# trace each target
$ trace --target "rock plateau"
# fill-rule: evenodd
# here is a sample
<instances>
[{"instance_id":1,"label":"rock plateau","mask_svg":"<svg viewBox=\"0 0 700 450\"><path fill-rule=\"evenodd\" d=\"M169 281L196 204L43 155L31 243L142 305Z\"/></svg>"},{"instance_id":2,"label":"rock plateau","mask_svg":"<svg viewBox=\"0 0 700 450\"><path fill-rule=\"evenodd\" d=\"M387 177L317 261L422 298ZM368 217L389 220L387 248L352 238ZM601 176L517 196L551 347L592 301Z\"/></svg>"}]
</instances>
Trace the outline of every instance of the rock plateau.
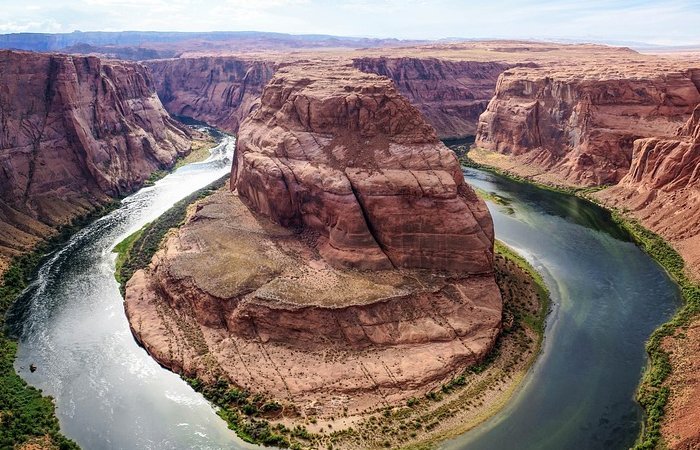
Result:
<instances>
[{"instance_id":1,"label":"rock plateau","mask_svg":"<svg viewBox=\"0 0 700 450\"><path fill-rule=\"evenodd\" d=\"M135 335L158 361L178 372L210 380L222 374L235 384L294 405L302 413L326 417L401 403L411 396L422 395L466 367L482 359L493 346L501 325L501 297L493 275L493 229L488 210L465 182L455 156L437 140L435 132L386 78L365 74L347 66L321 67L309 63L280 68L263 92L259 107L241 124L231 182L232 192L220 191L192 207L184 226L168 237L148 268L136 272L126 286L126 311Z\"/></svg>"}]
</instances>

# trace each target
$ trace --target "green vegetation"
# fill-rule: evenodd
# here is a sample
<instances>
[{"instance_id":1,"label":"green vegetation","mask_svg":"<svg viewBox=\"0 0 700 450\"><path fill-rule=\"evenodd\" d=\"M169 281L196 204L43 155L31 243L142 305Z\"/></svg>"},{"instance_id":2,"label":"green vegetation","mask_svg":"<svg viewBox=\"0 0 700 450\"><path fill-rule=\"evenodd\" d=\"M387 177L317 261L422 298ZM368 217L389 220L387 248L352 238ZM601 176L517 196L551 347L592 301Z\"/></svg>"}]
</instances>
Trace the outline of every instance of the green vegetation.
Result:
<instances>
[{"instance_id":1,"label":"green vegetation","mask_svg":"<svg viewBox=\"0 0 700 450\"><path fill-rule=\"evenodd\" d=\"M117 269L114 275L120 284L120 289L123 296L126 283L137 270L147 266L158 249L164 237L169 230L182 224L186 216L187 208L193 202L209 195L224 185L229 176L227 175L203 188L191 194L178 202L156 220L150 223L115 246L114 251L118 253L117 260Z\"/></svg>"},{"instance_id":2,"label":"green vegetation","mask_svg":"<svg viewBox=\"0 0 700 450\"><path fill-rule=\"evenodd\" d=\"M309 444L313 437L304 427L298 426L291 429L286 427L282 424L273 425L266 419L280 417L284 413L285 409L281 404L268 400L262 395L252 395L246 390L233 387L224 379L220 379L213 384L205 384L200 379L184 379L198 392L219 408L218 415L223 418L231 429L235 431L240 438L247 442L258 444L283 448L301 448Z\"/></svg>"},{"instance_id":3,"label":"green vegetation","mask_svg":"<svg viewBox=\"0 0 700 450\"><path fill-rule=\"evenodd\" d=\"M648 230L637 222L624 218L620 213L614 213L613 218L623 228L628 231L638 245L664 268L680 288L684 304L671 320L657 328L648 340L646 347L650 360L637 393L637 399L644 409L646 414L644 425L634 449L644 450L657 448L662 441L661 424L670 392L669 387L663 385L671 371L669 355L662 347L663 337L673 336L678 330L687 326L700 315L700 286L690 280L685 273L683 259L663 238Z\"/></svg>"},{"instance_id":4,"label":"green vegetation","mask_svg":"<svg viewBox=\"0 0 700 450\"><path fill-rule=\"evenodd\" d=\"M144 182L144 186L153 186L158 181L173 171L188 164L202 161L206 159L210 156L210 149L216 145L217 140L212 137L205 139L194 139L191 145L190 152L183 156L179 156L176 160L172 168L168 170L155 170Z\"/></svg>"},{"instance_id":5,"label":"green vegetation","mask_svg":"<svg viewBox=\"0 0 700 450\"><path fill-rule=\"evenodd\" d=\"M76 232L90 222L116 208L119 203L115 202L75 220L69 225L61 228L55 236L41 244L32 252L15 258L8 270L4 273L0 287L0 327L4 331L0 335L0 448L12 448L27 442L37 442L61 449L77 449L78 445L61 434L52 398L43 396L41 391L27 384L15 371L13 366L16 356L17 344L5 334L5 318L8 311L18 299L29 284L42 262L65 242Z\"/></svg>"},{"instance_id":6,"label":"green vegetation","mask_svg":"<svg viewBox=\"0 0 700 450\"><path fill-rule=\"evenodd\" d=\"M143 186L145 187L152 186L158 181L168 175L169 171L165 170L160 170L160 169L151 173L148 178L144 181Z\"/></svg>"},{"instance_id":7,"label":"green vegetation","mask_svg":"<svg viewBox=\"0 0 700 450\"><path fill-rule=\"evenodd\" d=\"M541 341L544 337L545 325L545 320L550 308L550 293L542 276L531 264L520 255L501 241L495 240L495 252L500 255L513 262L522 270L527 273L534 283L539 299L539 311L535 314L521 314L520 311L514 311L516 320L521 320L529 327L537 332Z\"/></svg>"}]
</instances>

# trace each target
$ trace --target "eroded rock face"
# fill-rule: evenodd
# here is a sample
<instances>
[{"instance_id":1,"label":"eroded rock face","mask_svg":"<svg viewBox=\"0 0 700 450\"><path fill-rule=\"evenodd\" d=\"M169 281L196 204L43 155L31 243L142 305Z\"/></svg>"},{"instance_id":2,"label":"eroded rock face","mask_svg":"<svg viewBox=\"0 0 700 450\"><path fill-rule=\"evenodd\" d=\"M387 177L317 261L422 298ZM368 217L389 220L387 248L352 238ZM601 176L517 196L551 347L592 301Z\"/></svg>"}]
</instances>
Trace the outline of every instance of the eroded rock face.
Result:
<instances>
[{"instance_id":1,"label":"eroded rock face","mask_svg":"<svg viewBox=\"0 0 700 450\"><path fill-rule=\"evenodd\" d=\"M466 184L455 156L437 140L435 132L386 78L363 73L348 66L299 65L280 68L263 92L260 105L240 126L230 190L224 189L190 207L185 225L168 237L148 268L136 272L126 287L125 306L134 335L155 358L172 370L211 381L223 375L236 385L289 404L302 413L330 417L342 414L359 415L376 407L400 405L412 396L421 396L481 359L492 349L501 326L502 303L493 268L493 225L485 205Z\"/></svg>"},{"instance_id":2,"label":"eroded rock face","mask_svg":"<svg viewBox=\"0 0 700 450\"><path fill-rule=\"evenodd\" d=\"M698 106L689 120L678 132L678 136L671 138L648 138L635 141L632 162L629 172L617 185L596 194L598 198L608 204L628 211L641 220L643 224L671 241L685 259L689 269L696 277L700 276L700 106Z\"/></svg>"},{"instance_id":3,"label":"eroded rock face","mask_svg":"<svg viewBox=\"0 0 700 450\"><path fill-rule=\"evenodd\" d=\"M198 57L166 60L149 61L145 63L153 73L158 94L166 109L172 114L178 116L188 116L233 133L237 133L239 125L252 110L264 87L272 76L276 68L276 64L270 60L260 59L254 60L236 57Z\"/></svg>"},{"instance_id":4,"label":"eroded rock face","mask_svg":"<svg viewBox=\"0 0 700 450\"><path fill-rule=\"evenodd\" d=\"M367 269L382 269L406 267L481 273L492 272L493 225L485 205L464 181L460 166L453 153L437 140L435 132L408 101L399 94L388 79L346 68L321 69L299 66L280 69L263 92L260 107L241 125L230 185L252 209L287 227L304 228L320 234L319 247L322 255L334 265ZM317 71L311 79L306 74L311 70Z\"/></svg>"},{"instance_id":5,"label":"eroded rock face","mask_svg":"<svg viewBox=\"0 0 700 450\"><path fill-rule=\"evenodd\" d=\"M147 70L139 64L109 61L103 61L98 58L2 51L0 57L0 254L9 256L28 249L40 239L52 233L55 226L60 225L106 201L112 196L124 195L139 187L154 170L171 166L179 155L186 153L191 145L188 132L171 119L160 103Z\"/></svg>"},{"instance_id":6,"label":"eroded rock face","mask_svg":"<svg viewBox=\"0 0 700 450\"><path fill-rule=\"evenodd\" d=\"M328 418L346 413L353 415L382 406L399 405L414 396L421 396L483 358L494 345L501 323L501 298L493 274L448 276L430 271L410 269L365 272L331 267L309 244L308 238L252 212L237 195L225 189L198 203L182 228L167 238L148 269L137 271L126 286L125 309L135 336L156 360L175 371L210 382L223 375L236 385L292 406L301 412Z\"/></svg>"},{"instance_id":7,"label":"eroded rock face","mask_svg":"<svg viewBox=\"0 0 700 450\"><path fill-rule=\"evenodd\" d=\"M594 185L615 184L625 176L632 161L632 150L635 139L647 137L671 137L687 118L700 99L692 74L687 71L650 67L637 73L633 69L622 71L583 63L579 66L543 69L535 68L516 68L504 72L498 82L495 96L480 119L476 145L487 149L510 155L523 164L538 167L557 177L565 184L588 186ZM652 64L640 62L639 67Z\"/></svg>"},{"instance_id":8,"label":"eroded rock face","mask_svg":"<svg viewBox=\"0 0 700 450\"><path fill-rule=\"evenodd\" d=\"M377 74L392 79L400 93L419 109L425 118L436 130L439 137L443 139L475 135L479 117L485 110L494 93L499 75L514 64L498 62L452 61L435 58L402 57L398 58L378 57L365 57L353 59L353 65L364 72Z\"/></svg>"}]
</instances>

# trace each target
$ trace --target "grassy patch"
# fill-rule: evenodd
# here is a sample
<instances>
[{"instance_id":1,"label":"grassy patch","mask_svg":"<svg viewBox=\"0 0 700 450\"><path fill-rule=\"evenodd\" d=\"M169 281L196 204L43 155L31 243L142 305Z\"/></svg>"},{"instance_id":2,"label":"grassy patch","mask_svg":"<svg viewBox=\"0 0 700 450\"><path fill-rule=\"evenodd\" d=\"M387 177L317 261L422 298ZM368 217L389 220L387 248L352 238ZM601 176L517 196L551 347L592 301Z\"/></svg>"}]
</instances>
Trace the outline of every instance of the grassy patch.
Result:
<instances>
[{"instance_id":1,"label":"grassy patch","mask_svg":"<svg viewBox=\"0 0 700 450\"><path fill-rule=\"evenodd\" d=\"M173 169L177 169L185 165L203 161L207 159L212 155L210 151L216 144L216 140L209 138L211 139L197 140L193 140L191 147L190 153L187 155L178 159Z\"/></svg>"},{"instance_id":2,"label":"grassy patch","mask_svg":"<svg viewBox=\"0 0 700 450\"><path fill-rule=\"evenodd\" d=\"M210 155L210 149L216 145L216 141L213 137L209 136L201 139L197 138L192 139L190 150L186 155L178 157L172 168L168 170L155 170L144 182L144 186L152 186L158 181L173 171L185 165L206 160Z\"/></svg>"},{"instance_id":3,"label":"grassy patch","mask_svg":"<svg viewBox=\"0 0 700 450\"><path fill-rule=\"evenodd\" d=\"M224 185L228 178L227 175L203 188L191 194L178 202L156 220L147 225L115 246L114 250L118 253L115 277L120 283L120 289L123 296L126 283L136 271L147 266L158 249L164 237L169 230L182 224L186 216L187 208L193 202L209 195Z\"/></svg>"},{"instance_id":4,"label":"grassy patch","mask_svg":"<svg viewBox=\"0 0 700 450\"><path fill-rule=\"evenodd\" d=\"M281 417L285 412L289 414L289 410L278 403L267 399L261 395L253 395L246 390L232 386L223 378L212 384L205 384L201 380L184 378L194 389L219 408L218 415L227 422L229 428L235 431L240 438L249 443L286 448L300 448L307 447L313 439L312 435L303 427L288 428L281 424L273 425L267 419Z\"/></svg>"},{"instance_id":5,"label":"grassy patch","mask_svg":"<svg viewBox=\"0 0 700 450\"><path fill-rule=\"evenodd\" d=\"M501 241L496 240L495 245L495 252L516 264L522 270L527 273L534 283L539 299L539 311L535 314L523 314L520 318L525 324L538 333L540 340L544 337L546 319L550 306L550 293L542 276L531 264L520 255Z\"/></svg>"}]
</instances>

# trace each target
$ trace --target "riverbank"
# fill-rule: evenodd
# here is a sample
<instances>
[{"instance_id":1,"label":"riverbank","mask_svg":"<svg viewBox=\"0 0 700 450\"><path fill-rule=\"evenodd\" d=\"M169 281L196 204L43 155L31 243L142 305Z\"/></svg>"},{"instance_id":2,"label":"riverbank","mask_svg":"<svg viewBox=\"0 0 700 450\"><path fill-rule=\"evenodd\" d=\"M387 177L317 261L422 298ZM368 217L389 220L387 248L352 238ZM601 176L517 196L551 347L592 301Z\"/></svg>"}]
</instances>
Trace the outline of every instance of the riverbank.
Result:
<instances>
[{"instance_id":1,"label":"riverbank","mask_svg":"<svg viewBox=\"0 0 700 450\"><path fill-rule=\"evenodd\" d=\"M635 243L663 267L680 288L684 304L671 320L657 328L647 342L646 349L649 356L649 364L640 383L637 399L645 412L644 424L635 447L639 449L650 449L662 444L670 444L675 447L697 442L699 438L694 431L692 423L698 423L687 417L690 413L695 419L700 418L700 408L694 407L691 394L700 392L700 382L693 383L695 376L688 369L688 362L698 358L690 349L700 341L700 335L697 331L700 323L700 285L688 276L683 259L677 251L661 237L642 226L639 222L622 212L597 201L591 194L606 187L583 188L543 182L540 172L533 174L514 166L505 155L474 148L459 158L463 164L492 172L519 182L533 184L538 187L578 196L610 211L618 225L632 237ZM671 417L674 422L681 421L679 425L668 423ZM677 376L682 371L689 376Z\"/></svg>"},{"instance_id":2,"label":"riverbank","mask_svg":"<svg viewBox=\"0 0 700 450\"><path fill-rule=\"evenodd\" d=\"M50 396L43 396L42 391L28 384L15 370L14 365L17 354L17 343L14 336L9 336L6 322L8 313L14 315L13 322L22 322L22 315L27 313L22 306L16 303L21 300L22 294L36 276L41 265L83 228L120 207L120 200L116 199L72 220L70 224L60 227L54 234L38 244L32 251L15 257L6 265L0 268L0 341L0 424L0 448L55 448L68 449L79 448L75 442L67 438L61 433L54 402ZM197 153L192 157L188 155L180 160L191 161L195 158L203 159L203 153L213 146L213 139L203 133L197 133L197 138L193 139L190 151ZM171 171L180 166L174 165Z\"/></svg>"},{"instance_id":3,"label":"riverbank","mask_svg":"<svg viewBox=\"0 0 700 450\"><path fill-rule=\"evenodd\" d=\"M194 379L186 380L197 390L221 409L219 413L242 438L250 442L279 446L323 448L384 448L389 447L428 448L440 441L460 434L479 424L501 409L513 394L538 354L542 343L545 317L548 310L548 294L543 281L531 266L500 242L497 246L497 281L504 299L504 331L495 349L484 362L470 368L444 384L439 384L424 397L409 399L404 407L371 409L360 414L346 411L333 418L303 413L286 399L279 400L263 395L253 395L243 387L231 385L221 377L213 383ZM179 224L190 207L186 199L170 211L118 246L120 266L118 277L122 282L130 278L135 269L148 265L162 238L170 228ZM191 198L201 197L212 192L209 187L205 192L193 194ZM187 332L180 333L187 339Z\"/></svg>"},{"instance_id":4,"label":"riverbank","mask_svg":"<svg viewBox=\"0 0 700 450\"><path fill-rule=\"evenodd\" d=\"M42 391L27 384L16 372L14 367L17 351L17 342L7 335L6 317L36 275L40 265L83 227L118 207L120 203L116 201L73 221L70 225L62 227L57 234L37 246L33 251L15 258L5 272L1 275L0 296L0 381L0 448L30 448L34 445L44 448L77 449L77 444L62 434L55 412L55 405L52 398L42 395Z\"/></svg>"}]
</instances>

